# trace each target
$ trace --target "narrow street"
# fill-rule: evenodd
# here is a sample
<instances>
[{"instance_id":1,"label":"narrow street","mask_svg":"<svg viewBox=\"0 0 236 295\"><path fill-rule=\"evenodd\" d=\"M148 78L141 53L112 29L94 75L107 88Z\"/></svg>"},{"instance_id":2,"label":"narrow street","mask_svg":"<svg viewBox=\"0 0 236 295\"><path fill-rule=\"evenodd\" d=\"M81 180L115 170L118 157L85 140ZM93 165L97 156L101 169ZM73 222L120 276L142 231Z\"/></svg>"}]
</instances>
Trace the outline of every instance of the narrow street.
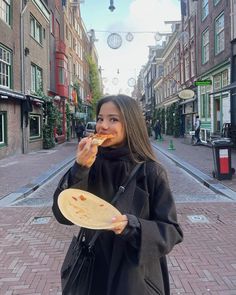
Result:
<instances>
[{"instance_id":1,"label":"narrow street","mask_svg":"<svg viewBox=\"0 0 236 295\"><path fill-rule=\"evenodd\" d=\"M175 295L180 294L216 294L229 295L236 294L236 265L235 248L236 244L235 231L236 223L235 214L236 204L225 197L214 193L160 153L158 153L158 159L167 168L171 187L176 201L179 220L185 235L184 242L176 246L170 254L168 259L171 284L171 294ZM1 248L0 255L1 277L0 282L1 294L7 295L14 294L46 294L60 294L60 267L73 233L77 233L78 227L63 226L57 223L52 215L51 206L53 192L61 176L68 167L66 168L26 198L10 206L0 209L1 214L0 221L2 225L1 230Z\"/></svg>"}]
</instances>

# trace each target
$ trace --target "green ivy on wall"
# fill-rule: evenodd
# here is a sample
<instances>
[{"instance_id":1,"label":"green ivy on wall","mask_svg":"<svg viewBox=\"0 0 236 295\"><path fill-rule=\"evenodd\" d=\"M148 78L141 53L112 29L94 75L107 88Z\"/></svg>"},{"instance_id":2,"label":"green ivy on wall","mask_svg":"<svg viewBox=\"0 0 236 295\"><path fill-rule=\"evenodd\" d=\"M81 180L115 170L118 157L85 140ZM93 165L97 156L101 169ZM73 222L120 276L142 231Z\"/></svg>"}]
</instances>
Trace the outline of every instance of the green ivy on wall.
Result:
<instances>
[{"instance_id":1,"label":"green ivy on wall","mask_svg":"<svg viewBox=\"0 0 236 295\"><path fill-rule=\"evenodd\" d=\"M169 135L174 135L172 136L179 137L180 135L180 107L178 102L174 103L166 108L166 134Z\"/></svg>"},{"instance_id":2,"label":"green ivy on wall","mask_svg":"<svg viewBox=\"0 0 236 295\"><path fill-rule=\"evenodd\" d=\"M54 131L54 127L55 129L58 114L58 110L53 104L52 98L48 97L44 97L45 101L43 105L43 148L45 149L49 149L55 146Z\"/></svg>"},{"instance_id":3,"label":"green ivy on wall","mask_svg":"<svg viewBox=\"0 0 236 295\"><path fill-rule=\"evenodd\" d=\"M97 65L93 60L91 56L87 56L87 60L89 65L89 73L90 87L92 98L92 106L91 115L94 119L95 117L95 112L97 101L101 98L102 94L102 93L99 80L99 75Z\"/></svg>"},{"instance_id":4,"label":"green ivy on wall","mask_svg":"<svg viewBox=\"0 0 236 295\"><path fill-rule=\"evenodd\" d=\"M160 110L160 119L161 125L162 133L165 133L165 116L166 118L165 110L166 109L162 108Z\"/></svg>"},{"instance_id":5,"label":"green ivy on wall","mask_svg":"<svg viewBox=\"0 0 236 295\"><path fill-rule=\"evenodd\" d=\"M180 119L180 107L178 102L177 102L175 103L174 104L174 112L175 116L174 114L173 127L173 133L174 137L179 137L180 135L180 128L181 124Z\"/></svg>"}]
</instances>

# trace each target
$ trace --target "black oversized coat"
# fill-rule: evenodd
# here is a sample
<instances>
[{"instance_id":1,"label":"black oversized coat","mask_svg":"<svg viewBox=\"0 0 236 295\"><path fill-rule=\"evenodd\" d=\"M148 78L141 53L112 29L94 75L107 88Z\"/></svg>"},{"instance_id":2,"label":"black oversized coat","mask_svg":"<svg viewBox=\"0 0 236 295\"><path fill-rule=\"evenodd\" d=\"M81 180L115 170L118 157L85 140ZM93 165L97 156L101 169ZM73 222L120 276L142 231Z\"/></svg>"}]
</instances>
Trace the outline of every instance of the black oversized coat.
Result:
<instances>
[{"instance_id":1,"label":"black oversized coat","mask_svg":"<svg viewBox=\"0 0 236 295\"><path fill-rule=\"evenodd\" d=\"M167 264L165 255L169 253L176 244L182 241L182 232L177 222L176 209L170 189L165 171L161 165L152 161L148 161L139 170L135 178L131 181L126 190L117 201L115 205L123 214L130 214L137 217L140 225L138 241L139 239L138 247L134 247L130 241L133 237L125 238L120 235L114 235L110 258L109 275L107 279L107 292L100 295L155 295L160 294L165 295L169 295L169 285ZM87 190L100 196L106 195L106 191L112 190L112 186L115 192L117 186L121 185L130 172L132 164L128 157L104 158L98 158L91 169L81 167L76 163L69 173L62 179L54 195L53 211L56 218L60 223L67 224L71 223L63 217L57 205L57 200L60 190L70 187L74 187ZM102 275L103 270L99 268L98 272ZM101 241L101 246L107 247Z\"/></svg>"}]
</instances>

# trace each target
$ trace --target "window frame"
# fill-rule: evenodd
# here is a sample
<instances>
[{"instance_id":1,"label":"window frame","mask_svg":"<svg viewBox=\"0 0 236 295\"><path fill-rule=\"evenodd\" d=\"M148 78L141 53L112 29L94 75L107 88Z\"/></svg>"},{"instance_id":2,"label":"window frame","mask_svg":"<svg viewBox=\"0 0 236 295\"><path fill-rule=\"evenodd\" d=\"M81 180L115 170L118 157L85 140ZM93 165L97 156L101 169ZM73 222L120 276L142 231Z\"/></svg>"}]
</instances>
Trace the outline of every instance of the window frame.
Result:
<instances>
[{"instance_id":1,"label":"window frame","mask_svg":"<svg viewBox=\"0 0 236 295\"><path fill-rule=\"evenodd\" d=\"M215 48L215 55L217 55L224 51L225 47L225 25L224 12L223 12L217 16L214 23L214 32ZM218 33L216 30L217 22L222 16L223 18L223 29L222 27ZM223 40L223 46L224 47L220 48L220 41ZM223 38L217 38L222 34L223 34Z\"/></svg>"},{"instance_id":2,"label":"window frame","mask_svg":"<svg viewBox=\"0 0 236 295\"><path fill-rule=\"evenodd\" d=\"M201 61L202 59L202 64L206 64L209 60L210 52L209 53L210 45L210 41L209 28L208 28L202 32L202 41L201 39L202 43L202 56ZM206 43L204 43L204 38L206 35L207 33L208 35L208 39ZM208 57L209 58L205 59L206 53L207 52L206 49L208 49Z\"/></svg>"},{"instance_id":3,"label":"window frame","mask_svg":"<svg viewBox=\"0 0 236 295\"><path fill-rule=\"evenodd\" d=\"M43 44L43 28L42 26L32 14L30 14L30 34L33 39L38 43L41 45Z\"/></svg>"},{"instance_id":4,"label":"window frame","mask_svg":"<svg viewBox=\"0 0 236 295\"><path fill-rule=\"evenodd\" d=\"M7 144L7 112L3 111L0 111L0 123L2 138L0 138L0 148L6 146Z\"/></svg>"},{"instance_id":5,"label":"window frame","mask_svg":"<svg viewBox=\"0 0 236 295\"><path fill-rule=\"evenodd\" d=\"M11 24L11 13L12 5L11 0L0 0L0 19L10 26ZM5 7L3 7L3 4L5 4Z\"/></svg>"},{"instance_id":6,"label":"window frame","mask_svg":"<svg viewBox=\"0 0 236 295\"><path fill-rule=\"evenodd\" d=\"M206 19L209 14L209 0L202 0L201 3L201 15L202 21Z\"/></svg>"},{"instance_id":7,"label":"window frame","mask_svg":"<svg viewBox=\"0 0 236 295\"><path fill-rule=\"evenodd\" d=\"M222 0L213 0L213 2L214 6L215 6Z\"/></svg>"},{"instance_id":8,"label":"window frame","mask_svg":"<svg viewBox=\"0 0 236 295\"><path fill-rule=\"evenodd\" d=\"M42 68L41 68L35 64L31 63L31 93L36 93L38 91L43 91L43 72ZM38 81L38 73L41 73L40 81Z\"/></svg>"},{"instance_id":9,"label":"window frame","mask_svg":"<svg viewBox=\"0 0 236 295\"><path fill-rule=\"evenodd\" d=\"M10 89L11 89L12 83L12 51L5 47L0 44L0 82L0 86ZM3 78L6 82L4 85L3 80ZM5 59L1 57L5 56ZM4 72L3 70L4 68ZM4 78L5 76L5 80Z\"/></svg>"},{"instance_id":10,"label":"window frame","mask_svg":"<svg viewBox=\"0 0 236 295\"><path fill-rule=\"evenodd\" d=\"M30 113L29 118L29 139L32 140L38 139L42 138L42 116L39 114ZM37 134L35 135L31 135L31 119L33 118L37 118L38 123L37 130Z\"/></svg>"}]
</instances>

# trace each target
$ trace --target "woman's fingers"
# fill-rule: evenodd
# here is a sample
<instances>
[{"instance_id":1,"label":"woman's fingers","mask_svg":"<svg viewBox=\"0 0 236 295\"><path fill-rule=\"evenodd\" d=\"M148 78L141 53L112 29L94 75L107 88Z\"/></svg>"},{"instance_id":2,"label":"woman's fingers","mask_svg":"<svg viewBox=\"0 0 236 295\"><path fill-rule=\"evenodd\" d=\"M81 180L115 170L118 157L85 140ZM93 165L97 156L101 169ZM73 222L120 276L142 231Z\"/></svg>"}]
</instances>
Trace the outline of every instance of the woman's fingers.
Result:
<instances>
[{"instance_id":1,"label":"woman's fingers","mask_svg":"<svg viewBox=\"0 0 236 295\"><path fill-rule=\"evenodd\" d=\"M116 216L112 218L112 223L114 226L110 229L116 234L121 234L127 225L128 223L128 219L126 215L119 215L121 216Z\"/></svg>"},{"instance_id":2,"label":"woman's fingers","mask_svg":"<svg viewBox=\"0 0 236 295\"><path fill-rule=\"evenodd\" d=\"M77 163L83 166L90 167L94 162L96 158L96 156L98 149L96 145L95 147L92 143L92 138L85 138L79 143L77 151L76 158Z\"/></svg>"}]
</instances>

